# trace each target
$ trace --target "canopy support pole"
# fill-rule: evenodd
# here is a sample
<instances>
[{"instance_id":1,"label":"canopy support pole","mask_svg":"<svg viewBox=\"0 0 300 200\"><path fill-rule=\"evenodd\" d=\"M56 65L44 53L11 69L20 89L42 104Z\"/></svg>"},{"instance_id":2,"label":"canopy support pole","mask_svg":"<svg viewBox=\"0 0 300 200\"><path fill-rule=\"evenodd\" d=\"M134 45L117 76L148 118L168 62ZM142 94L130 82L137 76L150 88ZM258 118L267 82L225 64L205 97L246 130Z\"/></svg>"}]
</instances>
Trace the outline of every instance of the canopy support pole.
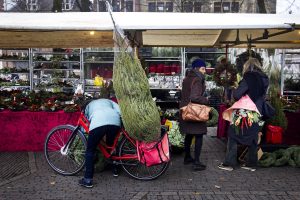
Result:
<instances>
[{"instance_id":1,"label":"canopy support pole","mask_svg":"<svg viewBox=\"0 0 300 200\"><path fill-rule=\"evenodd\" d=\"M269 37L268 38L283 34L285 34L291 32L295 30L295 24L289 24L290 26L290 28L275 33L269 34L268 30L266 29L261 37L256 37L258 38L251 39L251 43L268 43L271 41L261 41L267 38L265 37ZM229 47L232 47L243 44L247 44L249 42L248 39L248 35L247 37L247 41L240 41L239 38L239 32L237 29L237 39L234 41L220 41L221 44L229 44ZM271 43L273 42L272 40Z\"/></svg>"}]
</instances>

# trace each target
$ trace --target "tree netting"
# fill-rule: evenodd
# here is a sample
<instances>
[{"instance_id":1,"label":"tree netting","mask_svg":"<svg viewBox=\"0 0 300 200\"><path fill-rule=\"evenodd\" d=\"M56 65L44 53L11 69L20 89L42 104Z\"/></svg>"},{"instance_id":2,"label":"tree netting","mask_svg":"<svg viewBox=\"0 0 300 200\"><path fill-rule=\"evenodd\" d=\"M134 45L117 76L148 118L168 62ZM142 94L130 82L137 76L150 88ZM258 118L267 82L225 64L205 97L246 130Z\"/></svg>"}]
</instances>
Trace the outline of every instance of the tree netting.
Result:
<instances>
[{"instance_id":1,"label":"tree netting","mask_svg":"<svg viewBox=\"0 0 300 200\"><path fill-rule=\"evenodd\" d=\"M156 105L152 98L148 81L148 79L136 54L135 54L130 46L128 41L124 35L123 31L115 25L114 32L114 36L115 48L114 46L115 55L113 71L113 85L115 92L121 111L122 120L125 128L131 137L137 140L144 141L153 141L159 139L161 131L160 116Z\"/></svg>"}]
</instances>

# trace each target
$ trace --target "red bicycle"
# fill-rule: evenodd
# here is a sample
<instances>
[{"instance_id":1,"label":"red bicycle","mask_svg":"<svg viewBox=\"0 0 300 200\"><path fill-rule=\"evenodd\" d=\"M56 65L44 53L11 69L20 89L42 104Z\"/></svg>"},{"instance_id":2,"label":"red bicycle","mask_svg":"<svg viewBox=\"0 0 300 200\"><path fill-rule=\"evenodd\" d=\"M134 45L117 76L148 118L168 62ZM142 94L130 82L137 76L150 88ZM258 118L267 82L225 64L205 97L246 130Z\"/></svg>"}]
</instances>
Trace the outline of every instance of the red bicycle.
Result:
<instances>
[{"instance_id":1,"label":"red bicycle","mask_svg":"<svg viewBox=\"0 0 300 200\"><path fill-rule=\"evenodd\" d=\"M87 146L87 140L85 134L89 132L89 122L82 111L80 115L77 126L67 125L63 125L55 127L49 132L44 145L44 152L47 162L54 171L62 175L74 175L83 169L85 161L85 153ZM131 177L140 180L152 180L157 178L163 174L167 169L169 165L169 162L165 162L149 167L139 161L137 153L136 140L130 137L123 127L121 128L114 141L113 146L107 146L102 140L98 146L101 152L108 161L122 166L125 172Z\"/></svg>"}]
</instances>

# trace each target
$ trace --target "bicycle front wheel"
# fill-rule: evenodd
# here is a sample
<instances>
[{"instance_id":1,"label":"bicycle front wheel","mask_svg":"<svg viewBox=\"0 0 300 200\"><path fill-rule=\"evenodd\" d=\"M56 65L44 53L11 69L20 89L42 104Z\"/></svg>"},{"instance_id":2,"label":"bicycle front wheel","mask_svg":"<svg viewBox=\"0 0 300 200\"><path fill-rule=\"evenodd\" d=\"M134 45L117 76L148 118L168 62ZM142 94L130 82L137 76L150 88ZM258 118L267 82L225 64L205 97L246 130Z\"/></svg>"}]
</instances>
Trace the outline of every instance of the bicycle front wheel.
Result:
<instances>
[{"instance_id":1,"label":"bicycle front wheel","mask_svg":"<svg viewBox=\"0 0 300 200\"><path fill-rule=\"evenodd\" d=\"M62 125L56 127L50 131L46 139L44 148L44 152L47 162L53 170L62 175L73 175L79 172L84 167L85 159L85 153L87 146L86 138L85 137L80 130L74 131L76 128L70 125ZM66 147L67 143L70 139L72 138L68 146Z\"/></svg>"},{"instance_id":2,"label":"bicycle front wheel","mask_svg":"<svg viewBox=\"0 0 300 200\"><path fill-rule=\"evenodd\" d=\"M130 176L135 179L142 180L153 180L157 178L163 174L167 169L169 165L169 162L163 163L149 167L144 164L140 163L138 159L133 159L129 160L121 160L121 165L125 172ZM119 154L120 157L126 155L131 156L137 155L137 152L135 144L134 144L126 138L124 137L120 143Z\"/></svg>"}]
</instances>

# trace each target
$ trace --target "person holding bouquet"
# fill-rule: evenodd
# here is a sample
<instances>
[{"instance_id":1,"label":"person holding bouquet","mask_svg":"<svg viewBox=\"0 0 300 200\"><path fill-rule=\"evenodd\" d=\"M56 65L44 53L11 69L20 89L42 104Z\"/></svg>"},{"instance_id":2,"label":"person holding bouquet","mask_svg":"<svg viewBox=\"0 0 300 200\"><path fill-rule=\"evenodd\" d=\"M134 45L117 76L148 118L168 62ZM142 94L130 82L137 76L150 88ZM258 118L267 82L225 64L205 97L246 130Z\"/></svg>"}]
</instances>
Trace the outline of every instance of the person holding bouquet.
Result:
<instances>
[{"instance_id":1,"label":"person holding bouquet","mask_svg":"<svg viewBox=\"0 0 300 200\"><path fill-rule=\"evenodd\" d=\"M269 84L269 80L266 74L262 71L260 62L254 58L250 58L243 66L243 77L238 86L233 92L233 97L236 101L233 105L223 113L223 119L230 121L230 125L228 131L228 135L227 150L224 162L217 167L224 170L232 171L237 165L237 143L248 146L248 154L245 166L243 168L255 171L258 159L257 153L258 141L258 135L260 131L262 107Z\"/></svg>"}]
</instances>

